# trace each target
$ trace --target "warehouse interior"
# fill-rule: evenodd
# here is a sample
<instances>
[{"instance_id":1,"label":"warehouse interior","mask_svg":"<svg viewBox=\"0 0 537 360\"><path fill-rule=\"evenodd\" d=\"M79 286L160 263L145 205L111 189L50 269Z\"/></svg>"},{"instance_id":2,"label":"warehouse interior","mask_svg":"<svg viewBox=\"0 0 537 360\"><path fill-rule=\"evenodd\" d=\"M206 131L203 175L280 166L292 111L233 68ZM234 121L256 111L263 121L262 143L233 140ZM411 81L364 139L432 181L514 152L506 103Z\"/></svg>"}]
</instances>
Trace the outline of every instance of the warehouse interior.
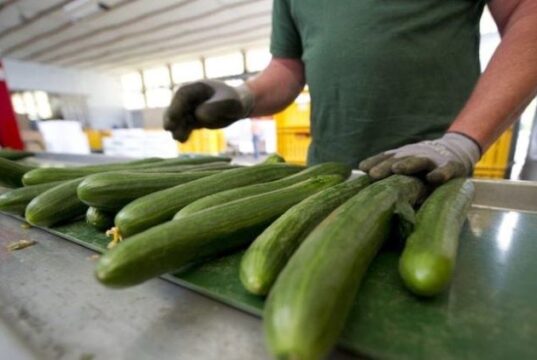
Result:
<instances>
[{"instance_id":1,"label":"warehouse interior","mask_svg":"<svg viewBox=\"0 0 537 360\"><path fill-rule=\"evenodd\" d=\"M0 151L25 150L28 157L15 163L41 170L120 163L186 160L178 166L201 166L188 174L207 171L207 176L274 160L305 171L312 135L312 104L307 83L290 105L273 115L251 116L218 129L196 128L186 142L178 142L163 126L163 120L175 93L184 86L208 78L236 88L259 75L269 64L274 3L295 3L289 0L0 0ZM112 246L127 244L120 236L117 216L124 207L114 208L106 232L90 227L86 211L95 207L84 201L83 215L56 223L33 224L28 218L28 207L18 214L2 209L2 195L26 187L24 175L17 186L4 185L0 171L0 358L12 359L208 359L239 360L287 358L266 346L271 329L261 323L266 299L242 289L239 268L246 247L222 250L216 258L200 258L125 290L110 289L97 281L96 264ZM356 301L327 354L312 359L340 360L370 358L430 359L493 358L537 359L534 339L537 334L537 288L530 274L537 251L534 235L537 230L537 98L532 100L514 124L502 133L477 162L466 184L473 183L471 205L440 200L465 217L451 221L463 235L454 246L458 270L449 269L453 283L436 298L409 296L397 272L402 236L420 220L417 204L435 191L437 183L411 202L411 215L398 201L390 211L390 234L399 240L378 246L382 254L373 260L363 283L363 297ZM486 68L503 38L487 5L479 22L479 58L482 70ZM324 321L323 309L313 307L318 312L304 315L314 323ZM347 170L350 181L364 174L355 167ZM200 234L212 228L212 223L200 221ZM334 261L333 273L320 280L332 281L338 274ZM166 205L145 204L156 213ZM252 213L253 217L264 211L262 201ZM325 216L300 235L305 238ZM143 198L130 195L127 207ZM166 222L180 221L177 210ZM223 193L234 189L212 184ZM83 181L81 177L64 178L60 181ZM252 184L237 181L237 190ZM336 293L328 284L323 293ZM164 189L155 181L153 192ZM80 198L80 182L73 192ZM334 302L331 306L344 308L346 304ZM263 229L280 217L273 216ZM13 244L26 250L13 251ZM298 356L287 359L311 359Z\"/></svg>"},{"instance_id":2,"label":"warehouse interior","mask_svg":"<svg viewBox=\"0 0 537 360\"><path fill-rule=\"evenodd\" d=\"M221 1L213 0L179 1L28 1L3 1L0 13L0 48L4 71L20 131L26 146L36 151L89 152L133 156L167 156L190 151L213 153L220 152L253 155L277 151L297 162L304 162L309 141L309 97L306 89L291 108L271 118L249 119L219 131L199 130L188 143L175 147L171 140L159 149L145 146L145 153L135 152L133 141L161 142L158 130L162 130L162 116L175 90L182 84L204 78L225 80L229 84L237 85L264 69L270 59L269 46L271 1ZM531 161L535 159L536 146L530 146L536 106L534 101L522 115L521 120L482 160L476 171L477 176L498 178L533 179ZM89 143L72 148L67 144L46 142L38 125L59 119L78 122ZM486 9L481 22L481 61L484 68L499 42L499 33L489 13Z\"/></svg>"}]
</instances>

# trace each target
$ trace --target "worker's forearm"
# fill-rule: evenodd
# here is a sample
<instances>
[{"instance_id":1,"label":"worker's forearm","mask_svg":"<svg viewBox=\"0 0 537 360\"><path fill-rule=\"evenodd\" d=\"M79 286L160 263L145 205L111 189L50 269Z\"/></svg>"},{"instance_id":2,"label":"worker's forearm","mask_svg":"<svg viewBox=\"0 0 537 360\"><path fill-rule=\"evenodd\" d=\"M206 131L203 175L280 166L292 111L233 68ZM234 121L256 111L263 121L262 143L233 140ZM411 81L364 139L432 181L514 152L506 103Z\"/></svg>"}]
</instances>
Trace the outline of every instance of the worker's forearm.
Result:
<instances>
[{"instance_id":1,"label":"worker's forearm","mask_svg":"<svg viewBox=\"0 0 537 360\"><path fill-rule=\"evenodd\" d=\"M480 143L483 150L487 149L502 132L514 122L537 93L537 6L529 5L526 9L519 7L511 17L512 21L508 22L505 27L502 40L485 71L482 75L467 103L452 125L449 130L467 134Z\"/></svg>"},{"instance_id":2,"label":"worker's forearm","mask_svg":"<svg viewBox=\"0 0 537 360\"><path fill-rule=\"evenodd\" d=\"M252 91L254 95L254 107L251 116L257 116L270 115L282 110L290 104L298 95L304 86L305 82L303 63L298 59L291 59L273 58L265 70L252 80L248 81L247 85Z\"/></svg>"}]
</instances>

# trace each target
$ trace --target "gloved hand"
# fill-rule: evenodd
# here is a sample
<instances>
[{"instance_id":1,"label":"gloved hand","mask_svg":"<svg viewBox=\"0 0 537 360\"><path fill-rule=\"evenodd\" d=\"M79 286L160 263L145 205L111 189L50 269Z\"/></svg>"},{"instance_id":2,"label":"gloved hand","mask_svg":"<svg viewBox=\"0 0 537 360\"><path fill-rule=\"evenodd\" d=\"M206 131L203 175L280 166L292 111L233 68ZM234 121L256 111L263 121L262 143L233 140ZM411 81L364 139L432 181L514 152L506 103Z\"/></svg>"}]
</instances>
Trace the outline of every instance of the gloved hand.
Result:
<instances>
[{"instance_id":1,"label":"gloved hand","mask_svg":"<svg viewBox=\"0 0 537 360\"><path fill-rule=\"evenodd\" d=\"M443 137L430 141L424 141L404 146L375 155L360 162L359 168L375 179L380 179L393 174L404 174L409 175L427 171L426 179L432 183L443 183L452 178L471 175L474 166L481 156L481 149L478 143L469 137L456 133L446 133Z\"/></svg>"},{"instance_id":2,"label":"gloved hand","mask_svg":"<svg viewBox=\"0 0 537 360\"><path fill-rule=\"evenodd\" d=\"M246 84L236 87L231 87L220 81L212 80L202 80L180 87L176 92L168 109L164 117L164 129L171 131L174 138L182 142L186 141L193 130L199 128L208 128L212 129L225 127L238 120L247 116L251 113L254 102L254 97L251 91Z\"/></svg>"}]
</instances>

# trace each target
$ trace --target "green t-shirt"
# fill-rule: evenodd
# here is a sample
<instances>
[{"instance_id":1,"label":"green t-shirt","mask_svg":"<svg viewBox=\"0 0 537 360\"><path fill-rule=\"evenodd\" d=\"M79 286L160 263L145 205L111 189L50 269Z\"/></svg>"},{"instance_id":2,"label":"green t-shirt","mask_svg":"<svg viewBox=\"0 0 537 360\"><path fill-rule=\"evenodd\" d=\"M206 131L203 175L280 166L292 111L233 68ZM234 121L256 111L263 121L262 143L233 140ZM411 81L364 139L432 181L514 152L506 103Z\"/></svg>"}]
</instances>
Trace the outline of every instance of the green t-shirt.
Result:
<instances>
[{"instance_id":1,"label":"green t-shirt","mask_svg":"<svg viewBox=\"0 0 537 360\"><path fill-rule=\"evenodd\" d=\"M312 101L311 127L312 139L308 154L308 164L330 161L340 161L356 166L359 161L371 155L409 143L441 136L465 103L480 74L479 55L479 23L485 0L274 0L271 52L274 57L299 58L303 61Z\"/></svg>"}]
</instances>

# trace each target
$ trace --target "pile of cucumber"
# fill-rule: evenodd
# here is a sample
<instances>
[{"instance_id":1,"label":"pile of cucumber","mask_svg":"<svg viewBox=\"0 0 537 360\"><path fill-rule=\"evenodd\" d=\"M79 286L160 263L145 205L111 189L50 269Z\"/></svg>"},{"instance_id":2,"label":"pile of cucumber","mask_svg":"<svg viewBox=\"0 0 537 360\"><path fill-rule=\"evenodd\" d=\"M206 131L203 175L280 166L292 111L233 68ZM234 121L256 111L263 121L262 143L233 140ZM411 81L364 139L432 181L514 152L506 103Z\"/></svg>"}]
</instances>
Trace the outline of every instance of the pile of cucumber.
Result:
<instances>
[{"instance_id":1,"label":"pile of cucumber","mask_svg":"<svg viewBox=\"0 0 537 360\"><path fill-rule=\"evenodd\" d=\"M240 279L246 290L253 294L267 297L264 315L264 327L269 350L278 359L322 359L336 343L369 265L395 228L405 229L406 243L400 259L399 270L403 284L417 296L434 296L444 291L450 283L454 269L460 232L474 194L472 182L466 179L455 179L430 190L419 178L397 175L375 182L366 175L348 179L352 170L344 164L327 163L306 167L288 164L277 154L262 163L245 167L231 165L229 158L208 156L171 159L145 159L128 163L56 169L30 167L0 157L0 184L17 188L0 195L0 210L24 216L31 225L53 226L85 216L87 223L101 231L110 231L114 236L113 247L98 259L96 278L107 287L126 287L241 248L246 248L239 269Z\"/></svg>"}]
</instances>

